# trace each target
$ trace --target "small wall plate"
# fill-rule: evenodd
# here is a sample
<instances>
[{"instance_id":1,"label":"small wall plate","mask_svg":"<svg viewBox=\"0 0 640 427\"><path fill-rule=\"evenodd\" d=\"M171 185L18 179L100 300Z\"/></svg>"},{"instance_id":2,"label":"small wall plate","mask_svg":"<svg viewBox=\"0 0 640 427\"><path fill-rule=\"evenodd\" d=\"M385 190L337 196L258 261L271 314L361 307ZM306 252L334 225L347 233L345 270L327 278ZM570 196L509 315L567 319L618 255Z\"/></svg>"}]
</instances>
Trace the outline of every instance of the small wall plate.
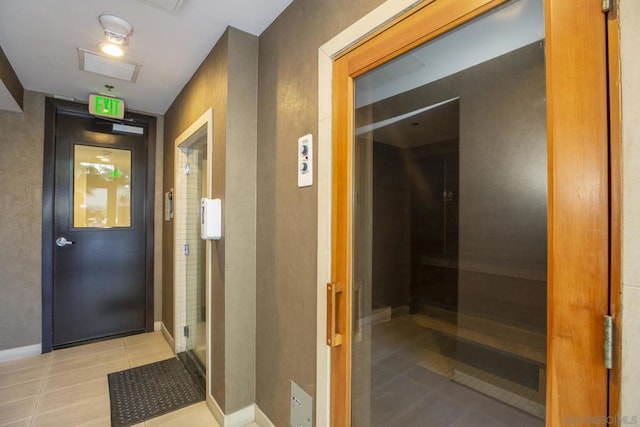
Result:
<instances>
[{"instance_id":1,"label":"small wall plate","mask_svg":"<svg viewBox=\"0 0 640 427\"><path fill-rule=\"evenodd\" d=\"M291 381L290 422L290 427L312 427L313 402L312 397L308 394L294 382Z\"/></svg>"}]
</instances>

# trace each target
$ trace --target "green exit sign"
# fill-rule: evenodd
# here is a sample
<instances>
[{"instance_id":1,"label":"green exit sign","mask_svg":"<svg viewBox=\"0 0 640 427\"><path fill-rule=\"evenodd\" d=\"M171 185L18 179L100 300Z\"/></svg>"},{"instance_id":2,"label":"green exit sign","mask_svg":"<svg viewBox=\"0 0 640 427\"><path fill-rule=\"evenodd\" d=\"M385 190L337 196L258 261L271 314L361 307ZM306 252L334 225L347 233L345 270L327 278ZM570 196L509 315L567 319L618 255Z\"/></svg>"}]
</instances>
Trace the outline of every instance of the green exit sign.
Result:
<instances>
[{"instance_id":1,"label":"green exit sign","mask_svg":"<svg viewBox=\"0 0 640 427\"><path fill-rule=\"evenodd\" d=\"M125 107L124 101L120 99L100 95L92 94L89 98L89 112L94 115L115 118L121 119L124 117Z\"/></svg>"}]
</instances>

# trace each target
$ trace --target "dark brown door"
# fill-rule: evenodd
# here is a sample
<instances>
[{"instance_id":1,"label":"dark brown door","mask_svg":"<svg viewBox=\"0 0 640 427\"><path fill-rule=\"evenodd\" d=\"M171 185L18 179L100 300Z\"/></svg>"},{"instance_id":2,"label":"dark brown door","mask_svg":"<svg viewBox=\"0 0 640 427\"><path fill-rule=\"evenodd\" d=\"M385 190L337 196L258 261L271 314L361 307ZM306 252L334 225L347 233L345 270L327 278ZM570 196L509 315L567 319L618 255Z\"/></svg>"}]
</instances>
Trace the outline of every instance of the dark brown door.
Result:
<instances>
[{"instance_id":1,"label":"dark brown door","mask_svg":"<svg viewBox=\"0 0 640 427\"><path fill-rule=\"evenodd\" d=\"M146 128L143 135L113 134L113 124L102 119L60 111L56 112L53 241L53 293L52 297L53 325L53 347L58 348L89 340L145 330L146 309L145 226L145 198L147 173Z\"/></svg>"}]
</instances>

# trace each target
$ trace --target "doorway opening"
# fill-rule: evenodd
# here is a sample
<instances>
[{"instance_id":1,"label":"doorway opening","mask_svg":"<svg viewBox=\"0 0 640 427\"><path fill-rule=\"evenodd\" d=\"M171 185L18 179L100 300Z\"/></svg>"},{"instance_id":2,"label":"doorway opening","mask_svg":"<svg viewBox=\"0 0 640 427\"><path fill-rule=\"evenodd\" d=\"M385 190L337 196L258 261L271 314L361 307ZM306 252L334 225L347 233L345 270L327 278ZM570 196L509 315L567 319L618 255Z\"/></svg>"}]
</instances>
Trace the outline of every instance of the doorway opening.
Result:
<instances>
[{"instance_id":1,"label":"doorway opening","mask_svg":"<svg viewBox=\"0 0 640 427\"><path fill-rule=\"evenodd\" d=\"M211 241L200 238L201 211L201 198L211 198L212 190L212 110L209 110L175 140L175 187L173 199L174 205L174 246L175 328L174 335L176 352L196 381L205 392L209 392L210 376L210 306L209 302L210 288L210 251Z\"/></svg>"},{"instance_id":2,"label":"doorway opening","mask_svg":"<svg viewBox=\"0 0 640 427\"><path fill-rule=\"evenodd\" d=\"M521 0L455 30L355 79L353 270L354 337L352 351L352 426L369 426L375 419L389 425L418 425L418 420L436 419L443 423L480 418L510 425L544 425L545 411L546 341L547 173L544 41L536 38L544 34L542 1ZM481 39L489 25L495 33L533 22L530 32L518 45L493 43L491 53ZM483 46L475 61L453 65L459 56L468 61L474 42ZM448 63L436 73L427 64ZM442 50L459 52L443 61Z\"/></svg>"},{"instance_id":3,"label":"doorway opening","mask_svg":"<svg viewBox=\"0 0 640 427\"><path fill-rule=\"evenodd\" d=\"M607 371L601 360L601 313L606 313L608 290L607 139L604 16L599 8L564 8L557 2L532 0L455 2L427 2L345 53L329 45L328 52L337 52L332 64L332 110L320 124L331 121L332 188L317 190L330 201L331 217L319 223L319 240L331 248L329 281L326 287L325 344L329 346L331 425L420 425L428 418L450 425L496 424L505 413L515 416L506 425L557 424L573 413L607 414ZM457 97L458 133L428 144L400 147L391 139L408 132L395 124ZM404 123L409 129L435 125L428 138L448 119L428 119ZM578 18L580 24L568 30L557 16ZM590 40L594 46L565 53L582 39ZM586 186L597 190L586 205L581 190ZM462 41L457 37L482 26L483 30ZM456 390L463 390L474 400L470 405ZM414 151L421 145L431 145L429 153ZM521 37L520 30L532 30L533 38ZM327 259L319 256L319 266L328 266ZM591 223L600 226L595 237ZM567 69L577 70L567 79Z\"/></svg>"},{"instance_id":4,"label":"doorway opening","mask_svg":"<svg viewBox=\"0 0 640 427\"><path fill-rule=\"evenodd\" d=\"M43 173L42 306L42 352L48 352L55 348L61 348L113 337L153 331L154 243L155 131L155 118L129 112L125 114L126 123L138 129L136 134L123 134L114 129L114 121L90 116L86 104L47 98L45 106L45 131Z\"/></svg>"}]
</instances>

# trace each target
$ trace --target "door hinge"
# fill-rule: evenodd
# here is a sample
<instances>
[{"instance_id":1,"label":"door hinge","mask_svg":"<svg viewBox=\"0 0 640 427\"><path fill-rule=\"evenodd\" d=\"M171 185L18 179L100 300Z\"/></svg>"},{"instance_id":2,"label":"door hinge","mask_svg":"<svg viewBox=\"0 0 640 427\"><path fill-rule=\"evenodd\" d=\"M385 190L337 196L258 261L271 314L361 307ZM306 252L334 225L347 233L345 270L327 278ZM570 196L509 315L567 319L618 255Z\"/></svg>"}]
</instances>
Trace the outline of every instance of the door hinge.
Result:
<instances>
[{"instance_id":1,"label":"door hinge","mask_svg":"<svg viewBox=\"0 0 640 427\"><path fill-rule=\"evenodd\" d=\"M183 333L185 337L189 337L189 326L187 325L188 326L184 326L183 331Z\"/></svg>"},{"instance_id":2,"label":"door hinge","mask_svg":"<svg viewBox=\"0 0 640 427\"><path fill-rule=\"evenodd\" d=\"M190 176L191 168L189 162L184 165L184 174L188 176L189 174Z\"/></svg>"},{"instance_id":3,"label":"door hinge","mask_svg":"<svg viewBox=\"0 0 640 427\"><path fill-rule=\"evenodd\" d=\"M187 256L189 255L190 251L190 249L189 244L184 244L183 251L184 255Z\"/></svg>"},{"instance_id":4,"label":"door hinge","mask_svg":"<svg viewBox=\"0 0 640 427\"><path fill-rule=\"evenodd\" d=\"M606 315L604 317L604 364L606 369L613 369L613 317Z\"/></svg>"},{"instance_id":5,"label":"door hinge","mask_svg":"<svg viewBox=\"0 0 640 427\"><path fill-rule=\"evenodd\" d=\"M611 7L611 0L601 0L602 9L603 13L608 13Z\"/></svg>"}]
</instances>

